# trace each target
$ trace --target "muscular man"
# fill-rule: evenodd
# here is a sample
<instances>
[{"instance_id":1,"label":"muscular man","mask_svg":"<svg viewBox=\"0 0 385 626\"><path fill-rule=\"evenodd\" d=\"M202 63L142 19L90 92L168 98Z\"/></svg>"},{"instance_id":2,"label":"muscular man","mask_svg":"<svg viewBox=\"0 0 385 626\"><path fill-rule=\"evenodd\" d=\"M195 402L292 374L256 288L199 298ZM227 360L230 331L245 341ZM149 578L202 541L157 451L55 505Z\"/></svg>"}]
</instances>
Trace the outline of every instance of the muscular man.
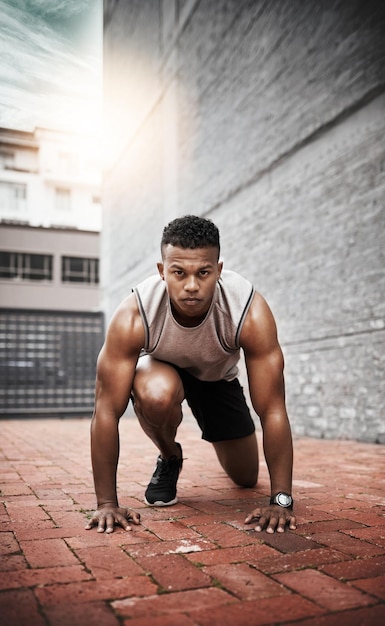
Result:
<instances>
[{"instance_id":1,"label":"muscular man","mask_svg":"<svg viewBox=\"0 0 385 626\"><path fill-rule=\"evenodd\" d=\"M141 426L159 451L155 471L145 492L145 503L150 506L167 506L177 503L177 480L183 464L182 448L175 438L182 419L182 401L186 399L206 440L212 443L220 463L227 475L239 486L254 487L258 477L258 450L254 424L239 382L237 364L242 348L245 358L251 402L260 420L263 432L263 446L271 483L271 499L267 505L253 510L246 518L245 523L256 522L256 531L283 532L287 525L293 530L296 526L291 494L293 455L291 431L285 405L282 351L278 342L275 320L266 302L249 281L234 272L223 270L219 260L220 244L218 229L210 220L194 216L186 216L174 220L164 228L161 244L162 261L158 263L158 274L140 283L118 308L109 326L105 342L98 359L95 406L91 429L91 450L97 508L86 529L98 526L98 532L112 532L115 524L130 530L130 523L139 524L140 514L118 506L116 479L119 450L119 420L131 398Z\"/></svg>"}]
</instances>

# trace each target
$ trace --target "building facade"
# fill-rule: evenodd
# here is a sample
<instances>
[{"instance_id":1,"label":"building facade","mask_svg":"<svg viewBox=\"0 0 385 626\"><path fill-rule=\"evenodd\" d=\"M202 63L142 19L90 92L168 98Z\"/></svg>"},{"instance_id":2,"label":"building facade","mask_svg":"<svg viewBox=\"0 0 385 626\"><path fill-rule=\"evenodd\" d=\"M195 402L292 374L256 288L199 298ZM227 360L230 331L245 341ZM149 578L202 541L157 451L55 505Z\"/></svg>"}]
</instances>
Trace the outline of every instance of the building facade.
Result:
<instances>
[{"instance_id":1,"label":"building facade","mask_svg":"<svg viewBox=\"0 0 385 626\"><path fill-rule=\"evenodd\" d=\"M73 229L46 228L21 225L0 223L0 283L1 305L13 308L41 308L53 310L97 311L100 307L99 288L99 244L100 234L95 231L84 231Z\"/></svg>"},{"instance_id":2,"label":"building facade","mask_svg":"<svg viewBox=\"0 0 385 626\"><path fill-rule=\"evenodd\" d=\"M104 328L100 302L99 274L100 240L100 176L83 139L37 128L34 133L0 129L0 417L67 415L91 415L93 404L96 358L102 343Z\"/></svg>"},{"instance_id":3,"label":"building facade","mask_svg":"<svg viewBox=\"0 0 385 626\"><path fill-rule=\"evenodd\" d=\"M104 182L102 252L103 300L108 317L133 285L155 270L162 227L173 217L193 212L210 218L221 228L223 263L248 277L268 301L276 317L286 362L287 401L294 434L385 443L384 397L385 393L385 192L385 37L385 4L376 1L330 0L320 3L285 0L278 2L234 0L226 2L168 0L123 3L110 0L105 2L104 73L106 124L113 156Z\"/></svg>"},{"instance_id":4,"label":"building facade","mask_svg":"<svg viewBox=\"0 0 385 626\"><path fill-rule=\"evenodd\" d=\"M99 146L89 137L47 129L38 128L31 132L0 128L0 220L46 227L62 227L101 231L101 206L100 201L101 179L101 168L98 160Z\"/></svg>"}]
</instances>

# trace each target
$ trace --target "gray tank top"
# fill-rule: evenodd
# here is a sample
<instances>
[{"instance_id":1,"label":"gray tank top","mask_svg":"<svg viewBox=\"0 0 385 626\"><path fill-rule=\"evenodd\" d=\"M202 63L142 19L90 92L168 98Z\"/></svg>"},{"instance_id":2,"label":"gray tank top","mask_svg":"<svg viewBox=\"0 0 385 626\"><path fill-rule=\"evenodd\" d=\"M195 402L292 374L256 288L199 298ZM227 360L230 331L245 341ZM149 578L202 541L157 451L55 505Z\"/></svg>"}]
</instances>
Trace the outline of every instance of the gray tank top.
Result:
<instances>
[{"instance_id":1,"label":"gray tank top","mask_svg":"<svg viewBox=\"0 0 385 626\"><path fill-rule=\"evenodd\" d=\"M237 364L240 357L239 337L254 294L254 287L250 282L235 272L224 269L218 284L209 310L204 320L196 327L183 327L174 319L165 283L158 275L152 276L141 283L133 290L136 296L145 331L145 346L141 353L150 355L156 359L168 362L186 370L195 377L204 381L233 380L238 374Z\"/></svg>"}]
</instances>

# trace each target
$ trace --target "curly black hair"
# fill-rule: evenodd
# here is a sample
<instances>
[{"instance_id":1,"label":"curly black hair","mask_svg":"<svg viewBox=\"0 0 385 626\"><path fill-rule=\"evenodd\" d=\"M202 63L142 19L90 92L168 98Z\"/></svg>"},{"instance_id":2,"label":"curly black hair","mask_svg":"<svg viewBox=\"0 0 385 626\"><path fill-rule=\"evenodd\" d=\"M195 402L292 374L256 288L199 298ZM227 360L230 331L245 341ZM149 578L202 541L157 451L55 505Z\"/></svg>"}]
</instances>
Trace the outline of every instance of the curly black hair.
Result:
<instances>
[{"instance_id":1,"label":"curly black hair","mask_svg":"<svg viewBox=\"0 0 385 626\"><path fill-rule=\"evenodd\" d=\"M186 249L191 249L213 247L218 248L218 257L219 259L220 243L219 230L210 219L200 217L192 215L187 215L182 217L174 219L164 228L161 243L161 251L168 244Z\"/></svg>"}]
</instances>

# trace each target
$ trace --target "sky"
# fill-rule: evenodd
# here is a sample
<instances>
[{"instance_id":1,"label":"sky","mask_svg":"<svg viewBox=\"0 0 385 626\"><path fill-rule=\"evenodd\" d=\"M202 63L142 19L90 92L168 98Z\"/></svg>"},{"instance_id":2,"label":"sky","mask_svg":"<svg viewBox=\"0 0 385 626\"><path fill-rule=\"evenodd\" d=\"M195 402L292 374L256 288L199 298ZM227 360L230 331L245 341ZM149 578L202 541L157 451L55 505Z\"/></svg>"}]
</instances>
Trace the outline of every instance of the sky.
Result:
<instances>
[{"instance_id":1,"label":"sky","mask_svg":"<svg viewBox=\"0 0 385 626\"><path fill-rule=\"evenodd\" d=\"M0 0L0 127L31 131L36 127L49 128L95 135L101 134L102 97L102 22L103 0Z\"/></svg>"}]
</instances>

